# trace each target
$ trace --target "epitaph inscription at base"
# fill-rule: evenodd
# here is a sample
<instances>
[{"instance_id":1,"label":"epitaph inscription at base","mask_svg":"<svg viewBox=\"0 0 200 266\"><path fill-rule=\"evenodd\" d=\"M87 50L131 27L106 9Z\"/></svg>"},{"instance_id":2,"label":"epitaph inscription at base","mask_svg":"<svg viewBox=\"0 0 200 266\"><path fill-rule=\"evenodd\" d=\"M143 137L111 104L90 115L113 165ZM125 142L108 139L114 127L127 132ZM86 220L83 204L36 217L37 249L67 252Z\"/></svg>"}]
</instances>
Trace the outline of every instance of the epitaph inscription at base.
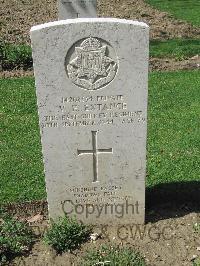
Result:
<instances>
[{"instance_id":1,"label":"epitaph inscription at base","mask_svg":"<svg viewBox=\"0 0 200 266\"><path fill-rule=\"evenodd\" d=\"M144 223L146 156L148 69L148 37L149 29L146 24L137 22L115 19L77 19L44 24L32 28L31 35L40 125L48 201L50 217L55 219L65 214L70 215L76 215L78 219L90 224L117 224Z\"/></svg>"}]
</instances>

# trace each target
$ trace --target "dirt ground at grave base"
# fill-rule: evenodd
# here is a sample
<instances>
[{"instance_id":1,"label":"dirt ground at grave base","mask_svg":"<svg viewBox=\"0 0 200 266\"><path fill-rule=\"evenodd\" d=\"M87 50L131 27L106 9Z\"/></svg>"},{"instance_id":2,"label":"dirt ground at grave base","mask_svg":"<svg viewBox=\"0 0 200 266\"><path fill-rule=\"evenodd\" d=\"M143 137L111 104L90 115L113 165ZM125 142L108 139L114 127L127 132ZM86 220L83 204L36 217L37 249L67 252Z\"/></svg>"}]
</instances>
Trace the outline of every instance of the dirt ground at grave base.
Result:
<instances>
[{"instance_id":1,"label":"dirt ground at grave base","mask_svg":"<svg viewBox=\"0 0 200 266\"><path fill-rule=\"evenodd\" d=\"M115 17L143 21L149 24L151 30L150 35L151 39L160 39L183 38L200 38L200 28L195 27L188 23L180 20L175 19L167 13L159 11L149 5L143 0L98 0L98 17ZM2 40L14 43L30 43L29 33L31 26L55 20L57 20L57 0L14 0L1 0L0 19L0 35Z\"/></svg>"},{"instance_id":2,"label":"dirt ground at grave base","mask_svg":"<svg viewBox=\"0 0 200 266\"><path fill-rule=\"evenodd\" d=\"M182 204L182 203L175 205L171 203L163 203L160 205L155 204L151 207L147 207L146 214L146 224L144 225L106 226L102 226L94 227L93 232L102 236L94 242L89 241L81 247L81 249L76 251L72 254L68 253L64 253L58 256L54 250L46 246L40 238L34 245L31 251L23 256L15 258L9 265L25 265L29 266L33 265L44 266L75 266L82 265L80 259L86 254L87 250L97 248L103 244L114 244L131 247L140 252L145 259L147 266L192 266L194 258L200 258L200 232L195 232L194 225L200 222L200 207L197 201L196 203ZM16 218L23 220L28 220L37 235L43 234L48 226L47 213L47 206L46 202L34 202L36 203L18 204L12 204L7 207L7 211L15 215Z\"/></svg>"},{"instance_id":3,"label":"dirt ground at grave base","mask_svg":"<svg viewBox=\"0 0 200 266\"><path fill-rule=\"evenodd\" d=\"M198 55L193 57L186 60L178 61L176 59L170 58L150 58L149 70L152 71L168 71L187 70L195 70L200 69L200 55L199 57ZM8 78L25 77L32 76L34 75L33 70L29 70L17 69L18 70L6 71L1 71L0 74L0 78Z\"/></svg>"}]
</instances>

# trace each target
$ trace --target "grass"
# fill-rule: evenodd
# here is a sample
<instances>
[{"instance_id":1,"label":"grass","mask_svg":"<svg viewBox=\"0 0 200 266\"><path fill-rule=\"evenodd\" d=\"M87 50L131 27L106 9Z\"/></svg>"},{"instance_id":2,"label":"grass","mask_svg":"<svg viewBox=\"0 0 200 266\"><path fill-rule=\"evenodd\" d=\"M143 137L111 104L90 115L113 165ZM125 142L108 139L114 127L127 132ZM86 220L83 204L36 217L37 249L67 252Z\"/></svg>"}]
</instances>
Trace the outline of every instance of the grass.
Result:
<instances>
[{"instance_id":1,"label":"grass","mask_svg":"<svg viewBox=\"0 0 200 266\"><path fill-rule=\"evenodd\" d=\"M200 39L193 40L191 39L172 39L174 40L160 41L156 40L152 40L150 43L150 56L153 57L165 58L164 57L170 58L174 58L180 60L197 55L200 55Z\"/></svg>"},{"instance_id":2,"label":"grass","mask_svg":"<svg viewBox=\"0 0 200 266\"><path fill-rule=\"evenodd\" d=\"M196 259L193 263L193 266L200 266L200 259Z\"/></svg>"},{"instance_id":3,"label":"grass","mask_svg":"<svg viewBox=\"0 0 200 266\"><path fill-rule=\"evenodd\" d=\"M179 60L194 56L195 55L200 54L200 39L195 40L189 39L176 39L172 40L161 41L155 40L150 41L150 57L157 57L161 58L166 57L175 58ZM32 53L30 45L15 45L7 43L7 44L0 41L0 65L3 70L10 70L22 68L26 70L27 69L32 68Z\"/></svg>"},{"instance_id":4,"label":"grass","mask_svg":"<svg viewBox=\"0 0 200 266\"><path fill-rule=\"evenodd\" d=\"M0 79L0 119L1 123L0 138L0 162L1 166L0 171L0 178L1 182L0 191L0 202L9 202L41 199L46 197L43 170L40 139L39 134L37 109L36 104L36 98L33 78L21 78L17 79Z\"/></svg>"},{"instance_id":5,"label":"grass","mask_svg":"<svg viewBox=\"0 0 200 266\"><path fill-rule=\"evenodd\" d=\"M85 225L82 223L78 222L75 218L71 218L64 216L65 217L60 217L60 218L57 222L51 221L51 226L47 231L45 234L44 239L45 243L49 245L56 250L56 252L61 254L63 252L70 251L70 252L80 247L81 245L82 244L88 240L91 233L92 232L90 227Z\"/></svg>"},{"instance_id":6,"label":"grass","mask_svg":"<svg viewBox=\"0 0 200 266\"><path fill-rule=\"evenodd\" d=\"M199 123L200 111L200 79L198 71L181 71L183 72L161 73L153 73L150 75L149 90L149 113L148 136L148 167L147 171L148 175L147 186L150 188L158 184L180 182L200 181L200 144L199 131L200 127ZM20 78L16 79L0 79L0 113L1 117L0 146L0 161L1 165L0 172L0 202L20 202L28 200L38 200L46 197L40 141L38 125L38 118L36 104L36 98L33 78Z\"/></svg>"},{"instance_id":7,"label":"grass","mask_svg":"<svg viewBox=\"0 0 200 266\"><path fill-rule=\"evenodd\" d=\"M27 253L30 249L35 239L32 231L30 227L25 222L21 222L14 219L10 217L1 217L0 224L0 265L4 264L6 262L14 257L18 255Z\"/></svg>"},{"instance_id":8,"label":"grass","mask_svg":"<svg viewBox=\"0 0 200 266\"><path fill-rule=\"evenodd\" d=\"M133 249L125 247L113 246L105 246L105 245L98 248L92 250L88 250L87 254L84 258L80 265L87 266L101 265L114 266L145 266L145 264L144 259L140 256L141 255L133 250Z\"/></svg>"},{"instance_id":9,"label":"grass","mask_svg":"<svg viewBox=\"0 0 200 266\"><path fill-rule=\"evenodd\" d=\"M5 43L2 41L0 41L0 55L1 67L6 70L9 69L22 68L26 69L31 68L33 63L32 60L32 51L30 46L29 45L21 44L16 45L7 43Z\"/></svg>"},{"instance_id":10,"label":"grass","mask_svg":"<svg viewBox=\"0 0 200 266\"><path fill-rule=\"evenodd\" d=\"M199 134L200 126L199 122L200 112L200 77L198 71L182 71L184 72L160 73L152 73L150 78L149 103L148 146L148 181L147 183L149 187L162 183L190 181L200 181L200 141Z\"/></svg>"},{"instance_id":11,"label":"grass","mask_svg":"<svg viewBox=\"0 0 200 266\"><path fill-rule=\"evenodd\" d=\"M200 233L200 223L195 223L194 226L193 226L196 233Z\"/></svg>"},{"instance_id":12,"label":"grass","mask_svg":"<svg viewBox=\"0 0 200 266\"><path fill-rule=\"evenodd\" d=\"M193 24L193 25L200 26L200 18L199 14L200 10L200 1L198 0L146 0L146 2L162 11L165 11L169 13L175 17L179 19L184 20Z\"/></svg>"}]
</instances>

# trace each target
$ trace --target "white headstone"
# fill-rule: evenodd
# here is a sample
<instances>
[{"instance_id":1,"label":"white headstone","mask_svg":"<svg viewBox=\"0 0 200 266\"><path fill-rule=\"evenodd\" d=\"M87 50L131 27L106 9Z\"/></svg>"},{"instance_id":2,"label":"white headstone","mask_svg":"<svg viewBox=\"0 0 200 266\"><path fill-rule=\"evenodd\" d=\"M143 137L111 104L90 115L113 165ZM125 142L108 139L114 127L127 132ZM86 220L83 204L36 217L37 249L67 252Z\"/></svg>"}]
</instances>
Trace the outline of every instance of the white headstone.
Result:
<instances>
[{"instance_id":1,"label":"white headstone","mask_svg":"<svg viewBox=\"0 0 200 266\"><path fill-rule=\"evenodd\" d=\"M69 215L76 215L78 219L91 224L117 224L144 223L145 193L147 114L148 68L148 57L149 29L146 24L127 20L97 18L95 19L77 19L54 22L36 26L31 29L31 35L40 124L45 170L47 191L50 217L55 218L63 215L63 212Z\"/></svg>"},{"instance_id":2,"label":"white headstone","mask_svg":"<svg viewBox=\"0 0 200 266\"><path fill-rule=\"evenodd\" d=\"M93 18L97 17L97 0L58 0L58 12L59 20L71 19L78 18Z\"/></svg>"}]
</instances>

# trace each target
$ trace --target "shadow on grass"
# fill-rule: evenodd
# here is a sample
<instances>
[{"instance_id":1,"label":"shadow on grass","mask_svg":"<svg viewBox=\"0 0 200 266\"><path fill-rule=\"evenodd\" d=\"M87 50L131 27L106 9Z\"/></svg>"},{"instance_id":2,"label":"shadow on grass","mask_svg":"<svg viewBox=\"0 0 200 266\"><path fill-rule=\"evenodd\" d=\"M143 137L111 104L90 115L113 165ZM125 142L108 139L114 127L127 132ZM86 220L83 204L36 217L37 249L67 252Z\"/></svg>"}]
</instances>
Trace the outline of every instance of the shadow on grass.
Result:
<instances>
[{"instance_id":1,"label":"shadow on grass","mask_svg":"<svg viewBox=\"0 0 200 266\"><path fill-rule=\"evenodd\" d=\"M146 190L146 222L154 222L165 219L182 217L183 216L193 212L200 212L200 181L193 181L191 182L177 182L165 184L160 184Z\"/></svg>"}]
</instances>

